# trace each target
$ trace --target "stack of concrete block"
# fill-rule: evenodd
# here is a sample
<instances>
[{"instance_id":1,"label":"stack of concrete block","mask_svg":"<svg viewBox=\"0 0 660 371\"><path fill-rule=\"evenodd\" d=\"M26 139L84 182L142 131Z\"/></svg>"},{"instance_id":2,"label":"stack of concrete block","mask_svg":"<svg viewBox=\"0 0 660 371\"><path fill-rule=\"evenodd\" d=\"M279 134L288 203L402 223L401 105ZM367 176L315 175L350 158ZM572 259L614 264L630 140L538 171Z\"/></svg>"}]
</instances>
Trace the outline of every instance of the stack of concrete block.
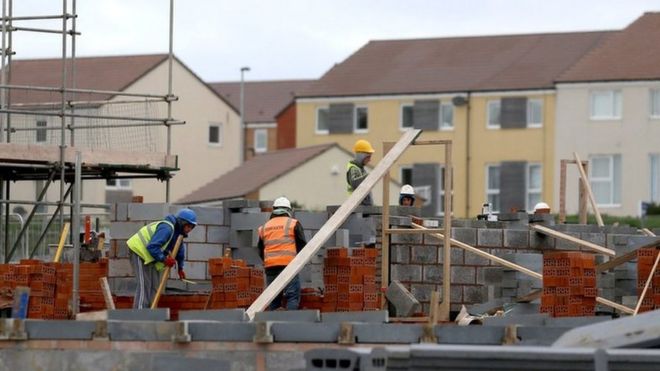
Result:
<instances>
[{"instance_id":1,"label":"stack of concrete block","mask_svg":"<svg viewBox=\"0 0 660 371\"><path fill-rule=\"evenodd\" d=\"M537 279L511 268L503 267L502 270L501 297L514 302L516 298L529 294L533 291L542 289L543 285L541 281ZM542 272L542 255L530 253L505 253L501 257L515 264L522 266L535 272Z\"/></svg>"}]
</instances>

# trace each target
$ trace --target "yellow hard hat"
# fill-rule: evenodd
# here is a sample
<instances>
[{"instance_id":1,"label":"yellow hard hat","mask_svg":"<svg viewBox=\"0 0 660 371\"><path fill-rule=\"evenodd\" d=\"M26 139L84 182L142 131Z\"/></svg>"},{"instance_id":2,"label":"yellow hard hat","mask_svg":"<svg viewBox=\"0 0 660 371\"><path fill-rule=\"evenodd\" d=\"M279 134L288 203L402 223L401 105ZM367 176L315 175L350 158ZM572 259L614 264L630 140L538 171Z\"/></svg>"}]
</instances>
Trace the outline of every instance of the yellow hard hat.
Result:
<instances>
[{"instance_id":1,"label":"yellow hard hat","mask_svg":"<svg viewBox=\"0 0 660 371\"><path fill-rule=\"evenodd\" d=\"M374 148L371 145L368 141L361 139L356 141L354 145L353 150L355 153L367 153L371 154L375 152Z\"/></svg>"}]
</instances>

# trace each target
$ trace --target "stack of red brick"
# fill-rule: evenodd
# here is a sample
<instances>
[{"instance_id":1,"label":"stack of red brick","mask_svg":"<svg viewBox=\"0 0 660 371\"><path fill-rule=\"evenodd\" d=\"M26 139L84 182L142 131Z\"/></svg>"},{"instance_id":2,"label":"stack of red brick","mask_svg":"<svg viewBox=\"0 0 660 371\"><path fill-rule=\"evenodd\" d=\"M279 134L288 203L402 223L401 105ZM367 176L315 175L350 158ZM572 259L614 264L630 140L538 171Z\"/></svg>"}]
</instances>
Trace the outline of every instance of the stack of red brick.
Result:
<instances>
[{"instance_id":1,"label":"stack of red brick","mask_svg":"<svg viewBox=\"0 0 660 371\"><path fill-rule=\"evenodd\" d=\"M594 315L597 292L594 255L589 253L573 252L545 252L543 259L543 292L540 311L555 317L574 316L587 316Z\"/></svg>"},{"instance_id":2,"label":"stack of red brick","mask_svg":"<svg viewBox=\"0 0 660 371\"><path fill-rule=\"evenodd\" d=\"M375 284L377 250L361 248L357 249L351 249L351 256L349 256L349 249L342 247L327 249L327 256L324 261L324 266L323 270L325 291L323 296L321 309L323 312L376 310L380 309L380 297Z\"/></svg>"},{"instance_id":3,"label":"stack of red brick","mask_svg":"<svg viewBox=\"0 0 660 371\"><path fill-rule=\"evenodd\" d=\"M234 260L228 257L214 258L208 260L210 274L212 283L212 291L208 309L248 308L264 290L264 273L263 269L254 267L248 267L242 259Z\"/></svg>"},{"instance_id":4,"label":"stack of red brick","mask_svg":"<svg viewBox=\"0 0 660 371\"><path fill-rule=\"evenodd\" d=\"M108 259L102 259L97 263L80 263L80 269L79 282L80 308L81 312L86 311L94 311L106 309L105 301L100 283L100 278L108 276Z\"/></svg>"},{"instance_id":5,"label":"stack of red brick","mask_svg":"<svg viewBox=\"0 0 660 371\"><path fill-rule=\"evenodd\" d=\"M651 271L656 258L658 254L658 250L654 248L645 248L637 250L637 287L638 297L640 297L647 280ZM644 312L660 308L660 269L656 269L656 270L640 307L639 312Z\"/></svg>"}]
</instances>

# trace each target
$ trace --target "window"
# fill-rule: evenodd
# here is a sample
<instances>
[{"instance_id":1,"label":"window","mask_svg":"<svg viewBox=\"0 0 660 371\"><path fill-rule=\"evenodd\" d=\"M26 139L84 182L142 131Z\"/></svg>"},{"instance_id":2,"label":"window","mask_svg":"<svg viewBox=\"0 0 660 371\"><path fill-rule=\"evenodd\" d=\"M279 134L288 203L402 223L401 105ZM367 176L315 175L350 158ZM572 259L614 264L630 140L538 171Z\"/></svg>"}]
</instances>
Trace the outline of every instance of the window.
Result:
<instances>
[{"instance_id":1,"label":"window","mask_svg":"<svg viewBox=\"0 0 660 371\"><path fill-rule=\"evenodd\" d=\"M440 108L440 130L449 130L453 129L453 104L449 103L441 103Z\"/></svg>"},{"instance_id":2,"label":"window","mask_svg":"<svg viewBox=\"0 0 660 371\"><path fill-rule=\"evenodd\" d=\"M431 195L432 188L429 184L425 186L420 186L414 187L415 193L416 195L424 200L423 205L423 206L427 206L431 204L432 200L432 193Z\"/></svg>"},{"instance_id":3,"label":"window","mask_svg":"<svg viewBox=\"0 0 660 371\"><path fill-rule=\"evenodd\" d=\"M316 125L316 130L315 130L317 134L329 134L329 128L328 124L329 118L329 108L325 107L317 109Z\"/></svg>"},{"instance_id":4,"label":"window","mask_svg":"<svg viewBox=\"0 0 660 371\"><path fill-rule=\"evenodd\" d=\"M526 210L532 211L534 207L537 203L541 202L542 186L542 164L527 164L526 185L526 204L527 202Z\"/></svg>"},{"instance_id":5,"label":"window","mask_svg":"<svg viewBox=\"0 0 660 371\"><path fill-rule=\"evenodd\" d=\"M403 129L412 128L414 127L413 118L413 105L402 105L401 108L401 115L400 128Z\"/></svg>"},{"instance_id":6,"label":"window","mask_svg":"<svg viewBox=\"0 0 660 371\"><path fill-rule=\"evenodd\" d=\"M500 107L501 105L499 100L492 100L487 102L487 128L500 128Z\"/></svg>"},{"instance_id":7,"label":"window","mask_svg":"<svg viewBox=\"0 0 660 371\"><path fill-rule=\"evenodd\" d=\"M126 190L130 190L131 188L131 180L129 179L107 179L106 182L106 189Z\"/></svg>"},{"instance_id":8,"label":"window","mask_svg":"<svg viewBox=\"0 0 660 371\"><path fill-rule=\"evenodd\" d=\"M355 113L354 132L359 133L363 133L368 131L368 107L355 107Z\"/></svg>"},{"instance_id":9,"label":"window","mask_svg":"<svg viewBox=\"0 0 660 371\"><path fill-rule=\"evenodd\" d=\"M45 120L38 120L36 123L37 128L36 133L36 142L38 143L42 143L47 142L47 131L45 128L47 127L47 121ZM45 129L40 129L38 129L42 127Z\"/></svg>"},{"instance_id":10,"label":"window","mask_svg":"<svg viewBox=\"0 0 660 371\"><path fill-rule=\"evenodd\" d=\"M445 168L443 165L440 169L440 181L439 188L438 209L436 215L440 216L444 215L445 199L444 201L445 189L445 179L446 173ZM451 204L452 208L452 215L453 213L453 208L454 204L453 199L453 191L451 196L452 200ZM453 189L453 176L452 179L452 183L451 188Z\"/></svg>"},{"instance_id":11,"label":"window","mask_svg":"<svg viewBox=\"0 0 660 371\"><path fill-rule=\"evenodd\" d=\"M622 105L621 92L617 90L607 90L603 91L595 91L591 93L591 119L598 120L617 119L621 118Z\"/></svg>"},{"instance_id":12,"label":"window","mask_svg":"<svg viewBox=\"0 0 660 371\"><path fill-rule=\"evenodd\" d=\"M400 181L402 185L407 184L413 185L412 184L412 180L413 168L410 166L401 166L400 169Z\"/></svg>"},{"instance_id":13,"label":"window","mask_svg":"<svg viewBox=\"0 0 660 371\"><path fill-rule=\"evenodd\" d=\"M650 116L656 118L660 118L660 89L652 89L650 92Z\"/></svg>"},{"instance_id":14,"label":"window","mask_svg":"<svg viewBox=\"0 0 660 371\"><path fill-rule=\"evenodd\" d=\"M621 155L598 155L590 157L589 169L590 175L590 182L596 203L600 206L617 206L620 204L621 188Z\"/></svg>"},{"instance_id":15,"label":"window","mask_svg":"<svg viewBox=\"0 0 660 371\"><path fill-rule=\"evenodd\" d=\"M267 152L268 146L268 134L267 129L254 129L254 149L255 153L263 153Z\"/></svg>"},{"instance_id":16,"label":"window","mask_svg":"<svg viewBox=\"0 0 660 371\"><path fill-rule=\"evenodd\" d=\"M543 123L543 101L540 99L529 99L527 102L527 127L541 127Z\"/></svg>"},{"instance_id":17,"label":"window","mask_svg":"<svg viewBox=\"0 0 660 371\"><path fill-rule=\"evenodd\" d=\"M486 196L487 202L491 204L492 208L490 209L495 212L500 212L500 165L488 165L486 168Z\"/></svg>"},{"instance_id":18,"label":"window","mask_svg":"<svg viewBox=\"0 0 660 371\"><path fill-rule=\"evenodd\" d=\"M651 177L650 175L651 180L650 191L651 201L656 203L660 203L660 154L652 154L651 157Z\"/></svg>"},{"instance_id":19,"label":"window","mask_svg":"<svg viewBox=\"0 0 660 371\"><path fill-rule=\"evenodd\" d=\"M208 134L209 134L208 140L209 144L216 145L221 145L222 143L222 125L220 124L214 123L216 124L209 124L209 130Z\"/></svg>"}]
</instances>

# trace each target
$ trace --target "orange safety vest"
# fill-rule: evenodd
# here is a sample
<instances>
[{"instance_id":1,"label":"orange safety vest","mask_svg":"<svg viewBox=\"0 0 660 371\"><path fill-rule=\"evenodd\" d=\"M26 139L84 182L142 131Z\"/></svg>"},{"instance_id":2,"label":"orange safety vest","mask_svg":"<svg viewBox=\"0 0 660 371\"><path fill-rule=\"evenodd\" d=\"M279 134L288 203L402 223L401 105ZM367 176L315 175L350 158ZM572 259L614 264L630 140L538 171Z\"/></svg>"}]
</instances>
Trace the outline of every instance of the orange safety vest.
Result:
<instances>
[{"instance_id":1,"label":"orange safety vest","mask_svg":"<svg viewBox=\"0 0 660 371\"><path fill-rule=\"evenodd\" d=\"M289 217L276 217L271 219L259 228L259 236L262 240L264 245L264 265L266 268L276 266L286 266L294 259L297 253L295 241L295 227L298 222L297 220Z\"/></svg>"}]
</instances>

